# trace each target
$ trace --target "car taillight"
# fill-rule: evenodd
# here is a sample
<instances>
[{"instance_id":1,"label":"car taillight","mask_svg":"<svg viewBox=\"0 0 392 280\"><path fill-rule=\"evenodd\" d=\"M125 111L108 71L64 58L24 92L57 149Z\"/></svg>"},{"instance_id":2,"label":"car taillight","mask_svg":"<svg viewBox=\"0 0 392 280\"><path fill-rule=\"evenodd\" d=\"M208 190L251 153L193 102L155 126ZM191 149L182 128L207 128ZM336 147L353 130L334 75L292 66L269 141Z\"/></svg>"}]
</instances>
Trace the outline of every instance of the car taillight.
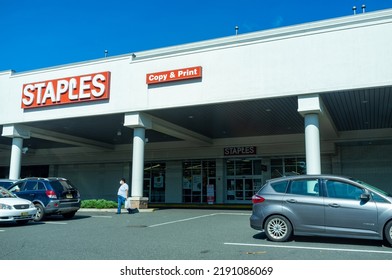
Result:
<instances>
[{"instance_id":1,"label":"car taillight","mask_svg":"<svg viewBox=\"0 0 392 280\"><path fill-rule=\"evenodd\" d=\"M264 202L265 200L264 198L256 194L257 195L253 195L252 198L252 203L255 204Z\"/></svg>"},{"instance_id":2,"label":"car taillight","mask_svg":"<svg viewBox=\"0 0 392 280\"><path fill-rule=\"evenodd\" d=\"M47 189L46 194L49 198L56 199L57 199L57 197L56 193L52 190L48 190Z\"/></svg>"}]
</instances>

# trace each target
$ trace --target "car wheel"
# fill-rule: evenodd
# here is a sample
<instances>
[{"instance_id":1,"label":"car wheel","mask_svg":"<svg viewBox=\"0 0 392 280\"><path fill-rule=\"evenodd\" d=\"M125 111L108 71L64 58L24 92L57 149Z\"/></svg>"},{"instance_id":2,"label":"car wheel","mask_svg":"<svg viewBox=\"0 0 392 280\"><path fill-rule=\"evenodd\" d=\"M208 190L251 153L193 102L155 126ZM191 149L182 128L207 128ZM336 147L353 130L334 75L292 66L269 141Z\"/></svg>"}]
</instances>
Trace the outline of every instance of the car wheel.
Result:
<instances>
[{"instance_id":1,"label":"car wheel","mask_svg":"<svg viewBox=\"0 0 392 280\"><path fill-rule=\"evenodd\" d=\"M389 221L385 227L384 231L384 235L386 240L389 244L391 247L392 245L392 221Z\"/></svg>"},{"instance_id":2,"label":"car wheel","mask_svg":"<svg viewBox=\"0 0 392 280\"><path fill-rule=\"evenodd\" d=\"M288 219L282 216L275 215L268 218L265 224L265 233L268 239L275 242L282 242L286 241L291 237L292 233L292 228L291 224Z\"/></svg>"},{"instance_id":3,"label":"car wheel","mask_svg":"<svg viewBox=\"0 0 392 280\"><path fill-rule=\"evenodd\" d=\"M37 222L41 221L43 219L44 215L44 209L42 205L38 203L36 204L35 205L36 210L37 208L37 212L34 218L34 221Z\"/></svg>"},{"instance_id":4,"label":"car wheel","mask_svg":"<svg viewBox=\"0 0 392 280\"><path fill-rule=\"evenodd\" d=\"M61 215L66 219L69 219L74 217L76 213L77 212L68 212L70 213L65 213Z\"/></svg>"}]
</instances>

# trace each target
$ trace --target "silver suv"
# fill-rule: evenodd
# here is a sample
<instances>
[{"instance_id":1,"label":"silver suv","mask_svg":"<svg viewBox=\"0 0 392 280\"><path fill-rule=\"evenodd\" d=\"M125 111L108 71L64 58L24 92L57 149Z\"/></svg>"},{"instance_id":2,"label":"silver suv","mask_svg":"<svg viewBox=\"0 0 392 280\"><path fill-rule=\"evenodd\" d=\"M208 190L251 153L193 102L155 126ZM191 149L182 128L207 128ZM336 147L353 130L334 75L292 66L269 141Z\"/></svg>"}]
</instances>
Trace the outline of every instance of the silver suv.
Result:
<instances>
[{"instance_id":1,"label":"silver suv","mask_svg":"<svg viewBox=\"0 0 392 280\"><path fill-rule=\"evenodd\" d=\"M269 180L252 198L253 210L250 220L250 226L254 229L264 231L268 239L272 241L287 241L292 235L313 236L323 236L385 240L392 246L392 196L386 192L361 181L345 177L329 175L300 175Z\"/></svg>"}]
</instances>

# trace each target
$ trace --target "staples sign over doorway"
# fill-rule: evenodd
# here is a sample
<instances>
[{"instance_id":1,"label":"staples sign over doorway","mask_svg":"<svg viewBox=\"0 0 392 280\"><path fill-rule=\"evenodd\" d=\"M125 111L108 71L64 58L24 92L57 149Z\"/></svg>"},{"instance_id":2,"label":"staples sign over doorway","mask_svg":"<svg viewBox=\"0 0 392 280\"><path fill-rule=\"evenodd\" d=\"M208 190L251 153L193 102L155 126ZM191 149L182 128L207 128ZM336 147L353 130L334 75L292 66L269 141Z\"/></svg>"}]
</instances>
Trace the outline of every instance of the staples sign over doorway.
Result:
<instances>
[{"instance_id":1,"label":"staples sign over doorway","mask_svg":"<svg viewBox=\"0 0 392 280\"><path fill-rule=\"evenodd\" d=\"M49 80L41 82L36 82L25 84L23 85L22 96L22 108L25 109L35 108L58 105L75 103L110 99L109 98L110 72L103 72L99 73L89 74L80 76L70 77L53 80Z\"/></svg>"}]
</instances>

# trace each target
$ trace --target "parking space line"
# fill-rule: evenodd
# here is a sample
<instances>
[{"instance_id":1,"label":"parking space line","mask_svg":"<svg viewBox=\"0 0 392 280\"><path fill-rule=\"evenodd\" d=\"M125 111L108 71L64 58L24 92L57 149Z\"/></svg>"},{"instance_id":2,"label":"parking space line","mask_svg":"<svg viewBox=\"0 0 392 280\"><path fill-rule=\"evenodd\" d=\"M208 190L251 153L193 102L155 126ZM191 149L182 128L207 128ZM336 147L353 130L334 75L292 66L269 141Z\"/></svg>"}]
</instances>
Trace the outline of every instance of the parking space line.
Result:
<instances>
[{"instance_id":1,"label":"parking space line","mask_svg":"<svg viewBox=\"0 0 392 280\"><path fill-rule=\"evenodd\" d=\"M292 249L313 250L335 251L352 252L371 253L388 254L392 254L392 251L388 251L370 250L350 249L334 248L313 247L296 246L276 245L268 245L258 244L238 243L230 243L226 242L228 243L224 243L224 245L240 246L257 247L264 247L279 248Z\"/></svg>"},{"instance_id":2,"label":"parking space line","mask_svg":"<svg viewBox=\"0 0 392 280\"><path fill-rule=\"evenodd\" d=\"M48 221L50 222L43 222L46 224L54 224L65 225L69 223L61 222L52 222Z\"/></svg>"},{"instance_id":3,"label":"parking space line","mask_svg":"<svg viewBox=\"0 0 392 280\"><path fill-rule=\"evenodd\" d=\"M90 217L97 218L112 218L112 216L92 216Z\"/></svg>"},{"instance_id":4,"label":"parking space line","mask_svg":"<svg viewBox=\"0 0 392 280\"><path fill-rule=\"evenodd\" d=\"M244 215L248 216L251 214L243 213L227 213L221 212L223 213L213 213L211 214L198 216L184 219L176 220L168 222L157 224L151 225L147 227L154 227L163 226L165 225L177 223L184 222L196 219L204 218L219 215Z\"/></svg>"},{"instance_id":5,"label":"parking space line","mask_svg":"<svg viewBox=\"0 0 392 280\"><path fill-rule=\"evenodd\" d=\"M4 232L6 230L0 230L0 232Z\"/></svg>"},{"instance_id":6,"label":"parking space line","mask_svg":"<svg viewBox=\"0 0 392 280\"><path fill-rule=\"evenodd\" d=\"M216 215L216 213L212 214L205 215L189 218L177 220L172 221L158 224L147 226L150 227L155 227L171 224L183 222L192 220L202 218L208 217Z\"/></svg>"}]
</instances>

